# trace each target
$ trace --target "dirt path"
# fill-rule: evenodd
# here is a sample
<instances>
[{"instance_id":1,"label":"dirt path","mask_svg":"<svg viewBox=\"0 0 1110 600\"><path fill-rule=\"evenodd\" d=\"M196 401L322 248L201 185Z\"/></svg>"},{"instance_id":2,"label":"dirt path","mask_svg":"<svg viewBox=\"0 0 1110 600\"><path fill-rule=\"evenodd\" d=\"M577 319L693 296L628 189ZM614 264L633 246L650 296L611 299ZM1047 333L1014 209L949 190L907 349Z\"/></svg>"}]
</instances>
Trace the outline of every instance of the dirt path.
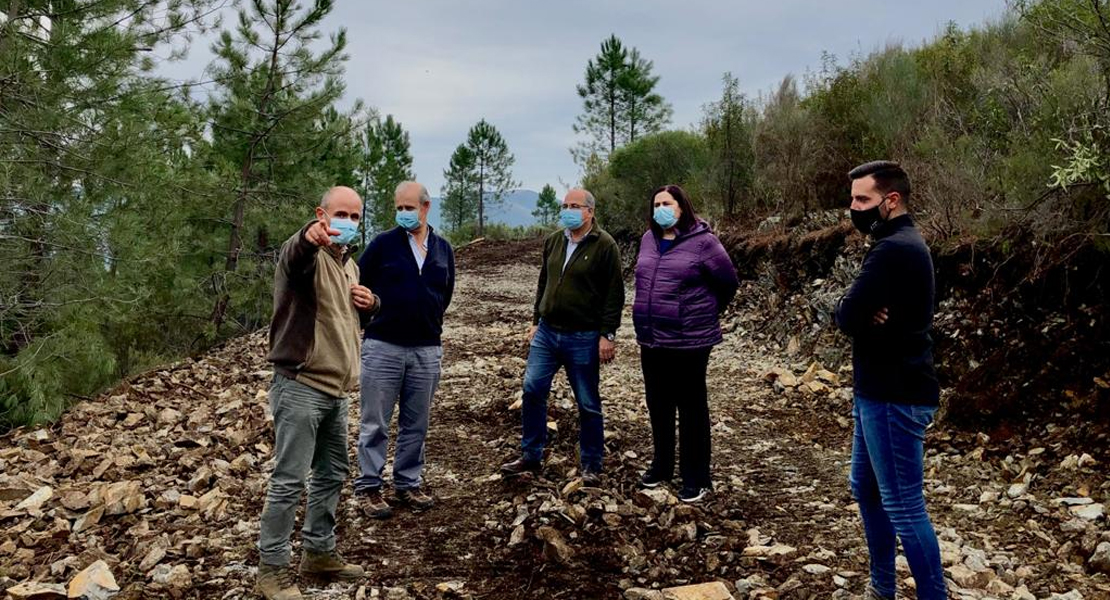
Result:
<instances>
[{"instance_id":1,"label":"dirt path","mask_svg":"<svg viewBox=\"0 0 1110 600\"><path fill-rule=\"evenodd\" d=\"M848 598L866 583L866 556L859 519L846 485L850 429L850 392L840 384L813 394L791 387L778 392L762 375L775 366L801 374L808 364L785 364L759 335L765 315L729 314L727 341L713 352L710 374L716 492L703 507L679 506L669 494L638 494L635 483L650 457L650 437L637 352L627 315L616 362L602 369L607 454L603 486L582 489L575 477L576 412L564 376L557 377L549 416L557 429L544 473L540 478L503 481L496 468L519 450L519 411L510 407L518 399L526 353L522 335L530 316L539 256L537 243L474 246L460 251L458 291L447 318L443 380L433 410L426 480L440 501L434 510L418 515L402 510L384 523L362 518L346 492L340 506L340 550L369 569L369 581L309 589L320 598L645 598L627 590L720 580L743 598ZM208 356L144 376L98 402L83 404L51 428L0 437L0 583L66 581L95 559L105 559L129 598L250 598L257 531L271 435L266 421L264 339L256 334ZM1075 590L1071 598L1110 598L1110 585L1088 560L1100 542L1110 541L1105 518L1092 514L1110 490L1103 467L1054 442L1052 424L1038 438L993 440L939 427L930 433L927 472L928 497L960 598L1043 598ZM42 485L52 487L52 498L32 510L15 506ZM357 439L357 402L352 403L351 444ZM1076 497L1076 512L1054 499ZM169 575L174 567L189 574L187 582ZM1029 488L1010 487L1028 476Z\"/></svg>"}]
</instances>

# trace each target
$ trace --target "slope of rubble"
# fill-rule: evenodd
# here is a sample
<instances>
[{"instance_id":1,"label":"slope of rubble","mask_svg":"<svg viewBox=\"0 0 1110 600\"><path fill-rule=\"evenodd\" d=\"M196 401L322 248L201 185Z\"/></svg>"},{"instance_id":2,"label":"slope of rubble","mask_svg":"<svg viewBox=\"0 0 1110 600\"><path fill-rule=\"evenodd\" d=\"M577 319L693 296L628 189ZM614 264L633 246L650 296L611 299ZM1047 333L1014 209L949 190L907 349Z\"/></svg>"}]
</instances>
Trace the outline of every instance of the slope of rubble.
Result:
<instances>
[{"instance_id":1,"label":"slope of rubble","mask_svg":"<svg viewBox=\"0 0 1110 600\"><path fill-rule=\"evenodd\" d=\"M663 598L662 588L719 581L735 598L852 598L866 583L867 561L860 522L846 484L850 437L850 375L829 353L802 352L767 332L766 283L747 282L726 319L726 342L715 350L709 366L716 491L703 506L681 505L670 490L637 491L635 483L650 458L651 443L637 355L628 318L619 335L618 360L602 369L607 455L603 485L587 488L576 476L576 410L564 376L557 377L550 405L551 454L540 477L503 480L496 468L518 451L520 383L527 353L524 341L539 262L538 243L475 244L459 251L459 285L447 320L443 377L428 438L427 483L440 502L420 515L403 510L384 523L364 519L346 490L340 504L339 550L368 568L368 580L347 584L303 583L317 598L574 598ZM52 426L0 435L0 590L13 598L85 597L90 598L249 598L257 559L256 540L272 441L266 394L271 373L264 360L265 336L260 333L233 341L206 355L136 377L95 401L81 403ZM940 423L928 433L927 492L955 597L973 599L1110 599L1110 534L1104 504L1110 496L1106 440L1096 448L1072 447L1072 429L1084 426L1063 414L1014 435L961 431ZM354 400L351 412L352 475L358 411ZM835 284L814 283L814 296L833 296Z\"/></svg>"}]
</instances>

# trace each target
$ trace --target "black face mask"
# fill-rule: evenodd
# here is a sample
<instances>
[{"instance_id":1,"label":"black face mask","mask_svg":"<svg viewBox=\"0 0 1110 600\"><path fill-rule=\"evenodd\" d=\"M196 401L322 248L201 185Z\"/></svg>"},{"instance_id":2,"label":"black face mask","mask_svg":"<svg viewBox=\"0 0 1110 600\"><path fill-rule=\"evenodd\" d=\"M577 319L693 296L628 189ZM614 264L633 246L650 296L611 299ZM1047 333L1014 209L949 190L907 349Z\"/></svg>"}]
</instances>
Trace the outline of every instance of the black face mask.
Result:
<instances>
[{"instance_id":1,"label":"black face mask","mask_svg":"<svg viewBox=\"0 0 1110 600\"><path fill-rule=\"evenodd\" d=\"M880 208L886 201L886 197L884 197L882 202L872 208L864 210L858 210L850 209L851 220L856 229L866 235L871 235L887 219L882 216Z\"/></svg>"}]
</instances>

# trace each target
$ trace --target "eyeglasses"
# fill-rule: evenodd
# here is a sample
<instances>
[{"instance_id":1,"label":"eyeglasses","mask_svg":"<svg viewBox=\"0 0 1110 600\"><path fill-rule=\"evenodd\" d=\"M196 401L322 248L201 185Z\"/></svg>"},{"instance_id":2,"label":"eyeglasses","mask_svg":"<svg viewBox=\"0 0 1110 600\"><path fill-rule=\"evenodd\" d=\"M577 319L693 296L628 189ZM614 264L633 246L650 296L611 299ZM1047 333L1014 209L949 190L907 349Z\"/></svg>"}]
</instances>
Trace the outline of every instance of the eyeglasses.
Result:
<instances>
[{"instance_id":1,"label":"eyeglasses","mask_svg":"<svg viewBox=\"0 0 1110 600\"><path fill-rule=\"evenodd\" d=\"M579 210L588 209L591 207L577 204L564 204L560 206L562 209Z\"/></svg>"}]
</instances>

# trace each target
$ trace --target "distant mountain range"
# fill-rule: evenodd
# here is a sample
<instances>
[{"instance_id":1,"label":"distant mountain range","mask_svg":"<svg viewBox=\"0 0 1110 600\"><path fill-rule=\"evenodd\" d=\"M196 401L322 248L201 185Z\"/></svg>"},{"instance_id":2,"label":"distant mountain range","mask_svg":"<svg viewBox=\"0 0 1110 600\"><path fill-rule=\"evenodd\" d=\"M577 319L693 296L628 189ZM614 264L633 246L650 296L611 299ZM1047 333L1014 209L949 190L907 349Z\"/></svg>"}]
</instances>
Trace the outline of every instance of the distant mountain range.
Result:
<instances>
[{"instance_id":1,"label":"distant mountain range","mask_svg":"<svg viewBox=\"0 0 1110 600\"><path fill-rule=\"evenodd\" d=\"M501 204L490 209L487 223L501 223L511 226L529 226L537 223L531 212L535 210L538 193L524 188L506 193ZM441 222L440 209L441 201L440 197L433 197L428 219L429 223L436 229L441 229Z\"/></svg>"}]
</instances>

